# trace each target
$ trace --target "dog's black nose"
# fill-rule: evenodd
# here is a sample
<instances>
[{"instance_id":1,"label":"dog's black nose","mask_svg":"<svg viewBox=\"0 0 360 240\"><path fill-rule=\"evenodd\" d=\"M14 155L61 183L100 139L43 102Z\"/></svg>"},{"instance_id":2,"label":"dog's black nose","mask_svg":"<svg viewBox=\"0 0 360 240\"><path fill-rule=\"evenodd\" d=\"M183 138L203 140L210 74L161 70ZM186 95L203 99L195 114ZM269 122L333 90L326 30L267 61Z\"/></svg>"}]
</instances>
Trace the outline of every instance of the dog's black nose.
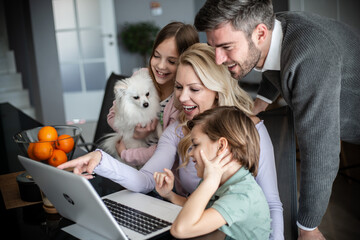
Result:
<instances>
[{"instance_id":1,"label":"dog's black nose","mask_svg":"<svg viewBox=\"0 0 360 240\"><path fill-rule=\"evenodd\" d=\"M149 105L149 103L145 102L147 103L143 103L143 107L147 108Z\"/></svg>"}]
</instances>

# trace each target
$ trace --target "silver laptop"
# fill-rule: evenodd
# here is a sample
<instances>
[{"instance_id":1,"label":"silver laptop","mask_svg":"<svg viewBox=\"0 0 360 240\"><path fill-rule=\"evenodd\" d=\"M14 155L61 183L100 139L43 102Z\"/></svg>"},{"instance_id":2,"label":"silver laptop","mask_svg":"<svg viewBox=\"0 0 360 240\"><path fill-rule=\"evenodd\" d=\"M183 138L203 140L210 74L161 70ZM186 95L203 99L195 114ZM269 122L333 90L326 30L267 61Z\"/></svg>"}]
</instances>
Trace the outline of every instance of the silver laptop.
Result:
<instances>
[{"instance_id":1,"label":"silver laptop","mask_svg":"<svg viewBox=\"0 0 360 240\"><path fill-rule=\"evenodd\" d=\"M80 239L148 239L159 235L169 230L173 222L180 211L182 207L146 195L125 190L119 191L101 198L99 196L89 181L83 177L74 174L22 156L18 156L19 160L26 170L62 216L75 222L76 223L62 229ZM138 214L140 219L145 217L142 223L136 222ZM109 211L118 211L115 215Z\"/></svg>"}]
</instances>

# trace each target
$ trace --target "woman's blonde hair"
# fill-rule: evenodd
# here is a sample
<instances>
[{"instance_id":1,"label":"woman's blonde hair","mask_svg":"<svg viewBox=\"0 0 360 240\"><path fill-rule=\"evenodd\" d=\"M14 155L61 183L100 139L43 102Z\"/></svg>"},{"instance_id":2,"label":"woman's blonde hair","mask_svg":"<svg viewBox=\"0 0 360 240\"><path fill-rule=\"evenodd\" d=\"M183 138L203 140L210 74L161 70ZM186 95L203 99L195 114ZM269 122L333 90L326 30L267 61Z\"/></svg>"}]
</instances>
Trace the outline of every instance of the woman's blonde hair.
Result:
<instances>
[{"instance_id":1,"label":"woman's blonde hair","mask_svg":"<svg viewBox=\"0 0 360 240\"><path fill-rule=\"evenodd\" d=\"M215 61L215 55L214 48L204 43L196 43L188 48L187 50L180 55L178 62L179 65L188 65L192 67L204 86L210 90L217 92L218 96L217 102L214 104L217 106L236 106L248 116L252 116L253 101L249 95L238 85L238 81L232 77L225 65L217 65ZM189 133L189 130L186 125L187 121L186 117L183 111L181 111L178 117L180 123L178 127L182 127L184 136L179 143L178 147L178 151L183 161L183 166L188 164L189 159L186 155L191 144ZM180 106L176 98L175 100L175 106Z\"/></svg>"},{"instance_id":2,"label":"woman's blonde hair","mask_svg":"<svg viewBox=\"0 0 360 240\"><path fill-rule=\"evenodd\" d=\"M191 120L187 121L187 126L191 131L194 126L200 126L202 132L208 136L211 141L216 141L223 137L227 139L230 152L232 153L232 157L241 163L241 165L250 171L254 177L257 175L260 150L259 139L259 135L253 122L245 113L235 106L230 107L228 106L220 106L222 107L217 107L207 110L202 113L197 115Z\"/></svg>"}]
</instances>

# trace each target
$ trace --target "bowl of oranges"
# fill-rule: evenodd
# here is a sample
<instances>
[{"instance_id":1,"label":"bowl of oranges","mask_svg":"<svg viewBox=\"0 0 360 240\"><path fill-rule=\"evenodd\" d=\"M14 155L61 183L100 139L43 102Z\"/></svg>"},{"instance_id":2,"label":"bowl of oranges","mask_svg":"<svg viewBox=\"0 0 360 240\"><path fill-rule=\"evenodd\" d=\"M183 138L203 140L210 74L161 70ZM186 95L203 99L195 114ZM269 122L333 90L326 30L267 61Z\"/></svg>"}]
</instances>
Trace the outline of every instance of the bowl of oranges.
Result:
<instances>
[{"instance_id":1,"label":"bowl of oranges","mask_svg":"<svg viewBox=\"0 0 360 240\"><path fill-rule=\"evenodd\" d=\"M49 126L39 127L19 132L13 136L14 141L17 143L24 155L34 160L47 162L48 164L56 167L57 166L71 159L75 150L78 140L82 131L79 127L68 125L59 125L57 126Z\"/></svg>"}]
</instances>

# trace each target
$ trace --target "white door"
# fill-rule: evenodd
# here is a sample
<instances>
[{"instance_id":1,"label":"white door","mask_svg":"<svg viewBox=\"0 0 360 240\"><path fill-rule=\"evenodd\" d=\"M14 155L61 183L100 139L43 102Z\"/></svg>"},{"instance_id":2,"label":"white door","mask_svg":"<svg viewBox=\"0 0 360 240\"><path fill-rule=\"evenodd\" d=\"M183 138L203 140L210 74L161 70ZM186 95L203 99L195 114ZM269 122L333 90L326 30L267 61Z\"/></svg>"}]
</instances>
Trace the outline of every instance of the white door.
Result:
<instances>
[{"instance_id":1,"label":"white door","mask_svg":"<svg viewBox=\"0 0 360 240\"><path fill-rule=\"evenodd\" d=\"M57 44L64 95L65 118L68 123L76 123L80 121L97 121L98 119L102 102L107 79L113 71L120 75L120 64L119 60L116 29L116 25L113 0L52 0Z\"/></svg>"}]
</instances>

